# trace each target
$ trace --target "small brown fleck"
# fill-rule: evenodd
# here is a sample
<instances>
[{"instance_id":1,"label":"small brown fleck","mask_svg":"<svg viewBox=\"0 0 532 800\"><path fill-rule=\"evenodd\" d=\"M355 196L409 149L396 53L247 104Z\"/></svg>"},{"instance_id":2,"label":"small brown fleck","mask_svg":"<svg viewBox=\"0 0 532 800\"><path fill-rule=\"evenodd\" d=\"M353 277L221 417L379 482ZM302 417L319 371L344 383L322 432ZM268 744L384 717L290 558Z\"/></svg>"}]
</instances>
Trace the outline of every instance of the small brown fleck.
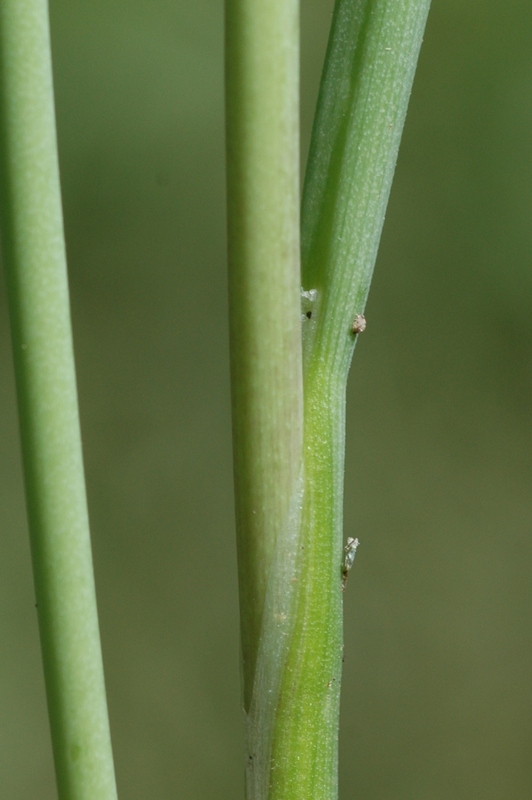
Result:
<instances>
[{"instance_id":1,"label":"small brown fleck","mask_svg":"<svg viewBox=\"0 0 532 800\"><path fill-rule=\"evenodd\" d=\"M363 314L358 314L354 319L351 330L354 335L364 332L366 328L366 320Z\"/></svg>"}]
</instances>

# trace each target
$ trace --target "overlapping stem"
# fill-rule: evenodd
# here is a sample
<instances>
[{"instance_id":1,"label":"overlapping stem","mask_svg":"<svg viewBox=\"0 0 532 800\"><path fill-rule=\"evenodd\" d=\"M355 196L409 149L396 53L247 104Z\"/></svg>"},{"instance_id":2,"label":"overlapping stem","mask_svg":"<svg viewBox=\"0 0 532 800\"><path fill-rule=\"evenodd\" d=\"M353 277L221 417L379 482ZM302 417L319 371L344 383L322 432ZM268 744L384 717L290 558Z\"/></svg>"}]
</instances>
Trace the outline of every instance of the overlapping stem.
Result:
<instances>
[{"instance_id":1,"label":"overlapping stem","mask_svg":"<svg viewBox=\"0 0 532 800\"><path fill-rule=\"evenodd\" d=\"M312 138L302 205L302 310L295 307L296 260L292 249L297 239L293 189L295 172L288 173L287 153L295 153L294 117L289 111L296 65L284 56L297 50L293 20L296 11L292 3L227 0L229 229L233 367L233 404L245 699L248 727L248 800L334 800L337 794L337 745L342 643L342 514L346 379L356 340L352 319L363 313L375 260L402 130L430 0L337 0ZM294 329L296 314L302 321L302 343ZM303 353L303 403L301 407L299 373ZM285 25L288 6L292 25Z\"/></svg>"}]
</instances>

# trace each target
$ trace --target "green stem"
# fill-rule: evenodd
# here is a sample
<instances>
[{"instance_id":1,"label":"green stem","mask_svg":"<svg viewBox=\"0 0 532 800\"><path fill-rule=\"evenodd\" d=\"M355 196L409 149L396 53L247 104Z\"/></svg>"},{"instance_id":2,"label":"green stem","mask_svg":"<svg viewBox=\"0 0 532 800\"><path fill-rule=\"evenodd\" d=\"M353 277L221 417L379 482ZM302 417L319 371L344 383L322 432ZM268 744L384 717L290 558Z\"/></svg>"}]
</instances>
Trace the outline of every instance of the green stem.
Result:
<instances>
[{"instance_id":1,"label":"green stem","mask_svg":"<svg viewBox=\"0 0 532 800\"><path fill-rule=\"evenodd\" d=\"M337 796L337 739L342 653L342 567L343 541L342 518L346 380L357 336L353 329L354 318L363 312L369 288L430 0L337 0L313 132L303 198L302 225L302 262L304 297L304 494L301 562L295 626L289 648L280 695L273 751L275 778L270 800L331 800Z\"/></svg>"},{"instance_id":2,"label":"green stem","mask_svg":"<svg viewBox=\"0 0 532 800\"><path fill-rule=\"evenodd\" d=\"M71 330L56 143L47 0L0 0L0 205L3 251L7 278L32 555L45 678L59 796L63 800L115 800L116 793L97 616L80 435Z\"/></svg>"},{"instance_id":3,"label":"green stem","mask_svg":"<svg viewBox=\"0 0 532 800\"><path fill-rule=\"evenodd\" d=\"M318 291L319 312L307 326L306 352L313 351L313 359L325 358L332 374L347 373L355 342L349 331L355 315L363 312L371 280L420 47L431 0L337 0L317 108L303 194L302 227L302 267L304 288Z\"/></svg>"},{"instance_id":4,"label":"green stem","mask_svg":"<svg viewBox=\"0 0 532 800\"><path fill-rule=\"evenodd\" d=\"M244 700L247 737L247 797L254 800L267 798L274 716L281 677L291 612L296 537L299 533L303 422L302 356L300 320L299 213L299 124L298 115L299 13L298 0L226 0L226 81L229 280L234 454Z\"/></svg>"},{"instance_id":5,"label":"green stem","mask_svg":"<svg viewBox=\"0 0 532 800\"><path fill-rule=\"evenodd\" d=\"M357 336L352 321L364 310L430 0L337 0L312 139L303 198L302 229L303 309L296 309L297 247L295 199L297 34L295 2L227 0L227 68L229 239L233 408L245 711L247 722L247 791L249 800L333 800L337 795L337 746L342 650L343 483L346 379ZM301 413L301 351L303 347L304 401ZM298 312L302 321L302 341L294 319Z\"/></svg>"}]
</instances>

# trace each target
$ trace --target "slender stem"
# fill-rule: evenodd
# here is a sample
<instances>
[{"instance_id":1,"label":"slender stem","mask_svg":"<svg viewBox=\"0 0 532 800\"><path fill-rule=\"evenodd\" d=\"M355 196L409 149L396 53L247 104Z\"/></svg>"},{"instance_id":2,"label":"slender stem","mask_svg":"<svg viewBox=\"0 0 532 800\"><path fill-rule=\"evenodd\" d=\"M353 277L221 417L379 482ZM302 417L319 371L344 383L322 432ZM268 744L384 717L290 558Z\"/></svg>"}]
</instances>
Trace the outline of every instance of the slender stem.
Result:
<instances>
[{"instance_id":1,"label":"slender stem","mask_svg":"<svg viewBox=\"0 0 532 800\"><path fill-rule=\"evenodd\" d=\"M47 0L0 0L0 206L3 250L8 287L32 555L45 678L59 796L61 800L115 800L116 793L97 616L82 457L72 343L56 143Z\"/></svg>"},{"instance_id":2,"label":"slender stem","mask_svg":"<svg viewBox=\"0 0 532 800\"><path fill-rule=\"evenodd\" d=\"M295 538L299 535L303 421L302 357L300 320L298 63L299 17L298 0L226 0L226 95L230 320L235 480L240 599L244 705L247 723L247 797L256 800L268 797L270 757L274 718L283 665L294 583Z\"/></svg>"},{"instance_id":3,"label":"slender stem","mask_svg":"<svg viewBox=\"0 0 532 800\"><path fill-rule=\"evenodd\" d=\"M352 321L363 312L375 261L407 107L430 0L337 0L318 104L304 189L302 219L302 264L304 295L303 338L304 354L304 492L301 564L294 631L289 647L281 690L273 757L277 776L271 800L331 800L337 796L337 740L342 651L342 517L346 379L357 336Z\"/></svg>"},{"instance_id":4,"label":"slender stem","mask_svg":"<svg viewBox=\"0 0 532 800\"><path fill-rule=\"evenodd\" d=\"M330 374L347 374L355 342L350 330L354 316L363 312L374 266L420 47L431 0L337 0L316 113L303 196L302 225L302 271L304 288L317 290L319 308L304 333L306 353L315 361L326 360Z\"/></svg>"},{"instance_id":5,"label":"slender stem","mask_svg":"<svg viewBox=\"0 0 532 800\"><path fill-rule=\"evenodd\" d=\"M303 309L297 303L298 274L296 221L297 105L297 30L295 1L226 0L229 236L233 412L245 710L247 722L247 792L249 800L333 800L337 795L337 743L342 651L342 517L346 379L358 332L352 321L364 308L382 227L408 101L430 0L337 0L312 139L303 200L302 229ZM303 355L304 399L301 403L301 359Z\"/></svg>"}]
</instances>

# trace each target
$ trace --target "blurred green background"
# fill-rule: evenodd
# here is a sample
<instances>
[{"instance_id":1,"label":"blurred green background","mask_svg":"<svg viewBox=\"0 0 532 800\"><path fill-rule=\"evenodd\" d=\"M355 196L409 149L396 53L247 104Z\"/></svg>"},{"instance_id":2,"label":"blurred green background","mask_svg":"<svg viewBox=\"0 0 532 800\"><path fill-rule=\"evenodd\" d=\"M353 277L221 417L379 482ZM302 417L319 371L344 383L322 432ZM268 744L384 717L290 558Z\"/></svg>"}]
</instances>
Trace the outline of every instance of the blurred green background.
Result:
<instances>
[{"instance_id":1,"label":"blurred green background","mask_svg":"<svg viewBox=\"0 0 532 800\"><path fill-rule=\"evenodd\" d=\"M345 533L362 539L346 598L346 653L341 736L341 797L369 800L529 800L532 795L532 412L532 136L532 6L528 0L434 0L413 95L367 316L370 323L357 351L349 389ZM242 729L239 698L238 623L232 495L226 306L223 135L222 2L173 0L51 0L57 111L74 329L94 555L120 800L243 798ZM25 519L4 282L0 285L0 796L6 800L51 800L55 797ZM330 0L303 1L303 149L305 153L331 10Z\"/></svg>"}]
</instances>

